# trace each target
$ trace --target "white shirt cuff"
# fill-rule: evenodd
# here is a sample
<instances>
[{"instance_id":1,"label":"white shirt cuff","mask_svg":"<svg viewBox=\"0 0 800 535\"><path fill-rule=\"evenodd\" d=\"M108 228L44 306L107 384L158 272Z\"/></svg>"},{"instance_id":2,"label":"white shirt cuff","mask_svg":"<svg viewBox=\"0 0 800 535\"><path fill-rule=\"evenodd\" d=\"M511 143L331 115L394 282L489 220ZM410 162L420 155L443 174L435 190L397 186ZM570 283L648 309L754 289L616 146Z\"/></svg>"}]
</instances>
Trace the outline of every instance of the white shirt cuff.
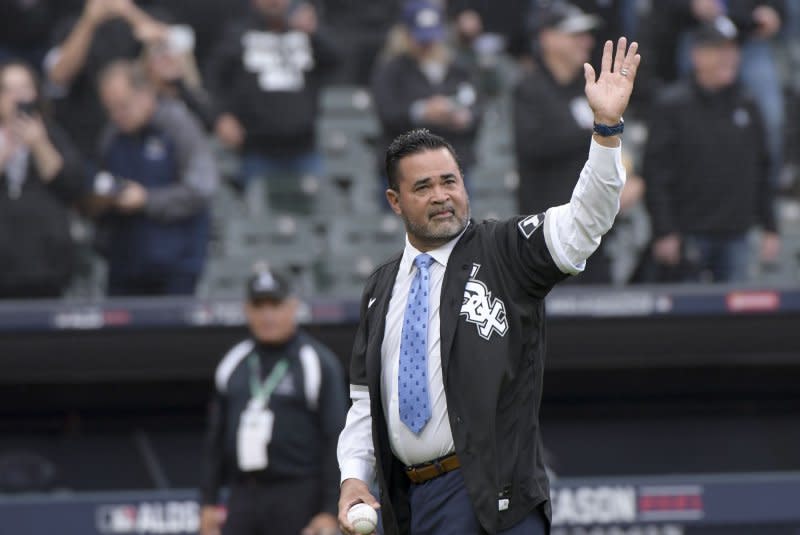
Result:
<instances>
[{"instance_id":1,"label":"white shirt cuff","mask_svg":"<svg viewBox=\"0 0 800 535\"><path fill-rule=\"evenodd\" d=\"M340 480L340 484L347 479L353 478L358 479L369 485L375 480L375 469L373 464L360 459L352 459L352 458L345 461L340 467L341 476Z\"/></svg>"}]
</instances>

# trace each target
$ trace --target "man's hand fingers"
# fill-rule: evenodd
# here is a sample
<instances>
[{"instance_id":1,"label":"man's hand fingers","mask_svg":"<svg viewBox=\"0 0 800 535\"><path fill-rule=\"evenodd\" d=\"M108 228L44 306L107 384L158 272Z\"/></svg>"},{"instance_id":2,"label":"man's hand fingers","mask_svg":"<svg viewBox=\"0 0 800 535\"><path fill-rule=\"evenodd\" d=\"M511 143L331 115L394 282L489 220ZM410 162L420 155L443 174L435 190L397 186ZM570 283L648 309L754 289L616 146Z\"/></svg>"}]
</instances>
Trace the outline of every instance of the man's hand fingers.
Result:
<instances>
[{"instance_id":1,"label":"man's hand fingers","mask_svg":"<svg viewBox=\"0 0 800 535\"><path fill-rule=\"evenodd\" d=\"M635 78L641 60L641 56L637 53L638 49L638 42L633 42L629 47L622 66L629 73L628 78L632 80Z\"/></svg>"},{"instance_id":2,"label":"man's hand fingers","mask_svg":"<svg viewBox=\"0 0 800 535\"><path fill-rule=\"evenodd\" d=\"M584 63L584 72L586 81L586 85L588 86L596 82L596 75L593 67L588 63Z\"/></svg>"},{"instance_id":3,"label":"man's hand fingers","mask_svg":"<svg viewBox=\"0 0 800 535\"><path fill-rule=\"evenodd\" d=\"M601 64L601 74L611 71L612 62L613 44L611 40L607 40L604 46Z\"/></svg>"},{"instance_id":4,"label":"man's hand fingers","mask_svg":"<svg viewBox=\"0 0 800 535\"><path fill-rule=\"evenodd\" d=\"M618 41L615 55L614 66L614 72L618 74L623 67L623 65L625 58L625 54L627 46L627 39L624 37L620 37Z\"/></svg>"}]
</instances>

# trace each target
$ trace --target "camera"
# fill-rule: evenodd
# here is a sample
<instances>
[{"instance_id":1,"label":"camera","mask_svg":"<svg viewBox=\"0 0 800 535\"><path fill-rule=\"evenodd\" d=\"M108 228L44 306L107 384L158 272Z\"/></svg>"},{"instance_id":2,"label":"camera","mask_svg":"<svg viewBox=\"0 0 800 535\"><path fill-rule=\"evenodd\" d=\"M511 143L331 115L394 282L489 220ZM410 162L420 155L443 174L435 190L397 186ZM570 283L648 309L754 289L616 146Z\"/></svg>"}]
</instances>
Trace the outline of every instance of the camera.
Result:
<instances>
[{"instance_id":1,"label":"camera","mask_svg":"<svg viewBox=\"0 0 800 535\"><path fill-rule=\"evenodd\" d=\"M92 187L93 193L98 196L107 197L116 197L125 187L126 183L125 179L118 177L107 171L99 171L94 177Z\"/></svg>"}]
</instances>

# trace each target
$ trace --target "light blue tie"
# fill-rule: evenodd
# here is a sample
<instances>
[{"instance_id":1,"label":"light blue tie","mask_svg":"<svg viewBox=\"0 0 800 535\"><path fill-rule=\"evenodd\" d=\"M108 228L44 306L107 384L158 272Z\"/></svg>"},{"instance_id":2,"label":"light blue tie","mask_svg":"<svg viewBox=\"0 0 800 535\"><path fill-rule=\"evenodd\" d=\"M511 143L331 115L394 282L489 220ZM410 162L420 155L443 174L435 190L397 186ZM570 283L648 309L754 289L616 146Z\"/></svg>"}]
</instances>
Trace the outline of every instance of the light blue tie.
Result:
<instances>
[{"instance_id":1,"label":"light blue tie","mask_svg":"<svg viewBox=\"0 0 800 535\"><path fill-rule=\"evenodd\" d=\"M429 268L433 260L432 256L422 253L413 260L417 270L410 288L401 336L398 379L399 411L401 421L415 434L419 433L431 417L431 411L428 390L427 363L427 347Z\"/></svg>"}]
</instances>

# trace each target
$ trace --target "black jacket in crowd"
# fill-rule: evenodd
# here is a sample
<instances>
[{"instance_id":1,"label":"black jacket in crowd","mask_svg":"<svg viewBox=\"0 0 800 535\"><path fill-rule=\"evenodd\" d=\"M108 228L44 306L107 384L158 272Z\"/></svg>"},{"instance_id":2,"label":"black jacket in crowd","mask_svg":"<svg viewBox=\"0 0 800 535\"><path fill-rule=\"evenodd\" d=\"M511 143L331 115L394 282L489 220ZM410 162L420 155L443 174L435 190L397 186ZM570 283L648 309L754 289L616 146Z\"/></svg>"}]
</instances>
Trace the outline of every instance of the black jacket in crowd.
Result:
<instances>
[{"instance_id":1,"label":"black jacket in crowd","mask_svg":"<svg viewBox=\"0 0 800 535\"><path fill-rule=\"evenodd\" d=\"M201 495L202 504L218 504L220 487L241 482L245 476L253 477L267 485L272 481L296 478L318 480L319 496L286 497L288 499L317 500L319 511L338 515L339 472L336 455L338 436L344 425L348 405L344 375L340 361L331 351L302 330L288 342L278 346L267 346L248 339L234 346L221 361L215 374L215 387L211 405ZM249 357L253 353L259 358L263 381L282 358L289 359L288 371L271 396L268 407L275 415L272 439L268 447L268 465L265 470L245 473L239 469L237 459L237 432L240 416L251 398Z\"/></svg>"},{"instance_id":2,"label":"black jacket in crowd","mask_svg":"<svg viewBox=\"0 0 800 535\"><path fill-rule=\"evenodd\" d=\"M548 208L569 202L578 175L585 164L588 141L591 135L591 129L579 124L573 111L576 102L586 103L584 88L585 82L582 70L570 84L562 85L557 82L546 67L539 62L534 71L526 75L517 85L513 94L513 122L515 142L515 151L519 175L518 204L519 213L539 213Z\"/></svg>"},{"instance_id":3,"label":"black jacket in crowd","mask_svg":"<svg viewBox=\"0 0 800 535\"><path fill-rule=\"evenodd\" d=\"M438 84L432 83L420 69L415 59L409 55L401 54L378 66L373 76L371 86L376 108L383 130L382 139L376 146L387 147L395 137L416 127L425 127L449 140L458 154L461 165L467 169L475 163L475 152L474 145L482 113L480 96L471 72L457 63L451 63L442 82ZM414 102L436 95L444 95L469 108L473 116L473 123L463 131L431 124L417 124L412 121L411 108Z\"/></svg>"},{"instance_id":4,"label":"black jacket in crowd","mask_svg":"<svg viewBox=\"0 0 800 535\"><path fill-rule=\"evenodd\" d=\"M339 60L338 50L323 28L310 35L286 28L279 30L268 28L260 17L254 16L247 20L231 25L211 55L205 81L220 113L232 113L247 130L243 150L273 156L294 155L312 150L314 146L319 93L323 80L336 66Z\"/></svg>"},{"instance_id":5,"label":"black jacket in crowd","mask_svg":"<svg viewBox=\"0 0 800 535\"><path fill-rule=\"evenodd\" d=\"M549 517L549 482L545 473L538 415L541 400L545 350L545 325L544 298L555 284L566 277L555 264L544 239L544 214L504 221L471 222L455 246L448 261L442 285L440 317L443 380L452 434L467 488L480 524L490 533L510 528L542 504ZM385 320L401 257L397 257L377 269L366 284L361 304L361 320L355 339L351 365L351 388L368 388L371 407L372 431L385 535L408 532L409 508L407 494L410 484L401 462L392 455L382 403L381 386L381 348L385 327Z\"/></svg>"},{"instance_id":6,"label":"black jacket in crowd","mask_svg":"<svg viewBox=\"0 0 800 535\"><path fill-rule=\"evenodd\" d=\"M774 193L768 177L770 161L761 114L754 103L737 84L715 93L708 93L691 80L668 87L653 106L648 126L649 134L645 151L643 176L647 184L646 197L655 239L671 233L693 233L725 236L743 233L758 223L766 230L776 231L773 203Z\"/></svg>"},{"instance_id":7,"label":"black jacket in crowd","mask_svg":"<svg viewBox=\"0 0 800 535\"><path fill-rule=\"evenodd\" d=\"M59 128L49 124L47 128L49 139L64 160L62 170L49 182L44 182L38 173L33 156L29 154L24 180L20 187L12 184L6 172L0 168L0 267L0 295L21 297L46 296L56 297L70 281L74 265L74 244L70 234L69 213L72 203L82 195L85 182L82 160L66 135Z\"/></svg>"}]
</instances>

